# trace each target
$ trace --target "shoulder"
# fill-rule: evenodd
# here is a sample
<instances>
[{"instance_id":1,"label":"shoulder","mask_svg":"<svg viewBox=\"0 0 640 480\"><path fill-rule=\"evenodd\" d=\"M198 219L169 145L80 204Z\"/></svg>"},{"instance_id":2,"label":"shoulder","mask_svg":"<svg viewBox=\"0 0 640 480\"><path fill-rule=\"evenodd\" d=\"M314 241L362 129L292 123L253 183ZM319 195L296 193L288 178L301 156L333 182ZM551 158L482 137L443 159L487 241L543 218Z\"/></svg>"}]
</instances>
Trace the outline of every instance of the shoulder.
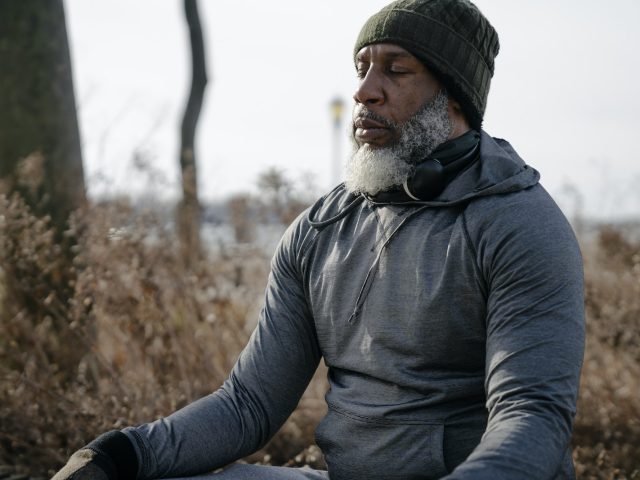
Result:
<instances>
[{"instance_id":1,"label":"shoulder","mask_svg":"<svg viewBox=\"0 0 640 480\"><path fill-rule=\"evenodd\" d=\"M276 252L276 256L285 256L290 260L301 260L305 253L318 235L324 228L336 222L350 212L359 203L359 198L347 192L343 184L341 184L317 200L300 214L288 227L283 235Z\"/></svg>"},{"instance_id":2,"label":"shoulder","mask_svg":"<svg viewBox=\"0 0 640 480\"><path fill-rule=\"evenodd\" d=\"M465 210L465 220L471 235L479 238L488 234L498 235L507 234L514 231L535 232L562 232L570 237L574 237L570 224L556 203L540 184L536 184L527 188L513 192L477 198L469 204Z\"/></svg>"},{"instance_id":3,"label":"shoulder","mask_svg":"<svg viewBox=\"0 0 640 480\"><path fill-rule=\"evenodd\" d=\"M582 267L582 259L578 242L568 221L552 198L539 183L528 188L510 193L479 198L469 204L464 213L464 222L469 240L477 254L479 263L486 273L496 272L501 265L503 269L514 269L519 266L540 267L542 263L555 263L557 268L569 270L576 274L580 274Z\"/></svg>"}]
</instances>

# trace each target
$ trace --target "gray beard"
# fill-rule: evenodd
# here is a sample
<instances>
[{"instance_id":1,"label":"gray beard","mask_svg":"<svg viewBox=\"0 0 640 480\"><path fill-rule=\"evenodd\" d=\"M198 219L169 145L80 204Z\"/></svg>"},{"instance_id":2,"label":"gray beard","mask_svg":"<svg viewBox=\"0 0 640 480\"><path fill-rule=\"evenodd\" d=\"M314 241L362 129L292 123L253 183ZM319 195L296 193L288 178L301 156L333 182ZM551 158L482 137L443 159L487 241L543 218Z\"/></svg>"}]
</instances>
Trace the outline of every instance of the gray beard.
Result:
<instances>
[{"instance_id":1,"label":"gray beard","mask_svg":"<svg viewBox=\"0 0 640 480\"><path fill-rule=\"evenodd\" d=\"M403 184L415 171L415 166L433 152L437 147L448 139L453 129L453 124L448 114L448 99L446 93L440 91L434 99L426 104L408 121L400 125L392 123L361 106L354 109L354 118L359 115L380 121L400 132L399 139L393 144L387 147L372 147L368 145L358 145L353 134L351 135L352 153L346 167L345 185L348 191L355 194L362 193L373 195Z\"/></svg>"}]
</instances>

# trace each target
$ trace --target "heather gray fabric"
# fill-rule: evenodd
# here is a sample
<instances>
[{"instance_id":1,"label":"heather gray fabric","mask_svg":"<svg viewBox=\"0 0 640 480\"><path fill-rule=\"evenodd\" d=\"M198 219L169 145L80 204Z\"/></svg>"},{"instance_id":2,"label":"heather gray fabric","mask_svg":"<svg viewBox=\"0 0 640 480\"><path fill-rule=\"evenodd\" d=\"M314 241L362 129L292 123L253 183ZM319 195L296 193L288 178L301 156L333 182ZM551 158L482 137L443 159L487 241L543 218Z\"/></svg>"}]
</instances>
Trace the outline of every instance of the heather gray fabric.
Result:
<instances>
[{"instance_id":1,"label":"heather gray fabric","mask_svg":"<svg viewBox=\"0 0 640 480\"><path fill-rule=\"evenodd\" d=\"M173 480L328 480L329 478L327 471L314 470L307 467L303 468L294 468L267 466L244 464L237 464L232 466L219 473L202 475L195 477L187 477Z\"/></svg>"},{"instance_id":2,"label":"heather gray fabric","mask_svg":"<svg viewBox=\"0 0 640 480\"><path fill-rule=\"evenodd\" d=\"M459 175L434 201L379 205L369 199L357 202L339 186L296 220L286 232L273 258L264 310L249 343L221 389L166 418L124 431L134 442L140 461L140 479L194 474L212 470L257 450L278 430L297 403L322 356L329 368L328 413L317 429L316 438L325 455L331 480L376 479L574 479L570 442L584 342L582 259L572 231L559 209L538 182L538 172L525 165L508 143L482 133L480 160Z\"/></svg>"}]
</instances>

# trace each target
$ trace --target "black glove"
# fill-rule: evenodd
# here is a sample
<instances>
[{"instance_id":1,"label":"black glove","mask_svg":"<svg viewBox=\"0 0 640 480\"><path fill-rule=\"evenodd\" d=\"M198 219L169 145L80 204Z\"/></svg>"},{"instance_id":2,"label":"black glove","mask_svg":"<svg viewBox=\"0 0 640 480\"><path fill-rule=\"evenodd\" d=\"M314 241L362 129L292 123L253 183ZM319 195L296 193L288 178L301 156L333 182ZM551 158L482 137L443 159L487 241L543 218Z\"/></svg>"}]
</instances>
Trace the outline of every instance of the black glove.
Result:
<instances>
[{"instance_id":1,"label":"black glove","mask_svg":"<svg viewBox=\"0 0 640 480\"><path fill-rule=\"evenodd\" d=\"M84 448L74 453L69 459L66 465L59 471L55 475L51 480L111 480L117 478L111 476L97 464L94 461L99 454L88 448Z\"/></svg>"},{"instance_id":2,"label":"black glove","mask_svg":"<svg viewBox=\"0 0 640 480\"><path fill-rule=\"evenodd\" d=\"M65 465L51 480L135 480L138 468L137 456L132 444L126 435L119 431L111 431L100 436L86 446L74 453Z\"/></svg>"}]
</instances>

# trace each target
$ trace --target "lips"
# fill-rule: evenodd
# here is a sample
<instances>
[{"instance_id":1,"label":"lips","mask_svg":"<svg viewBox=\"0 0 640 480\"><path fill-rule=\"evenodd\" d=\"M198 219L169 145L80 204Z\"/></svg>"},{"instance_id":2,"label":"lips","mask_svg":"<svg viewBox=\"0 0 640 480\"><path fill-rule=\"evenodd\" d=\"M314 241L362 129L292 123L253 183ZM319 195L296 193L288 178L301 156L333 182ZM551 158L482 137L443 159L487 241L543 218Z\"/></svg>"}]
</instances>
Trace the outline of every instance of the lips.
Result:
<instances>
[{"instance_id":1,"label":"lips","mask_svg":"<svg viewBox=\"0 0 640 480\"><path fill-rule=\"evenodd\" d=\"M385 124L369 118L357 117L354 122L355 130L354 134L357 141L361 144L369 143L367 144L382 145L389 141L391 137L391 131Z\"/></svg>"},{"instance_id":2,"label":"lips","mask_svg":"<svg viewBox=\"0 0 640 480\"><path fill-rule=\"evenodd\" d=\"M388 129L383 123L367 118L358 117L354 123L356 128L363 129Z\"/></svg>"}]
</instances>

